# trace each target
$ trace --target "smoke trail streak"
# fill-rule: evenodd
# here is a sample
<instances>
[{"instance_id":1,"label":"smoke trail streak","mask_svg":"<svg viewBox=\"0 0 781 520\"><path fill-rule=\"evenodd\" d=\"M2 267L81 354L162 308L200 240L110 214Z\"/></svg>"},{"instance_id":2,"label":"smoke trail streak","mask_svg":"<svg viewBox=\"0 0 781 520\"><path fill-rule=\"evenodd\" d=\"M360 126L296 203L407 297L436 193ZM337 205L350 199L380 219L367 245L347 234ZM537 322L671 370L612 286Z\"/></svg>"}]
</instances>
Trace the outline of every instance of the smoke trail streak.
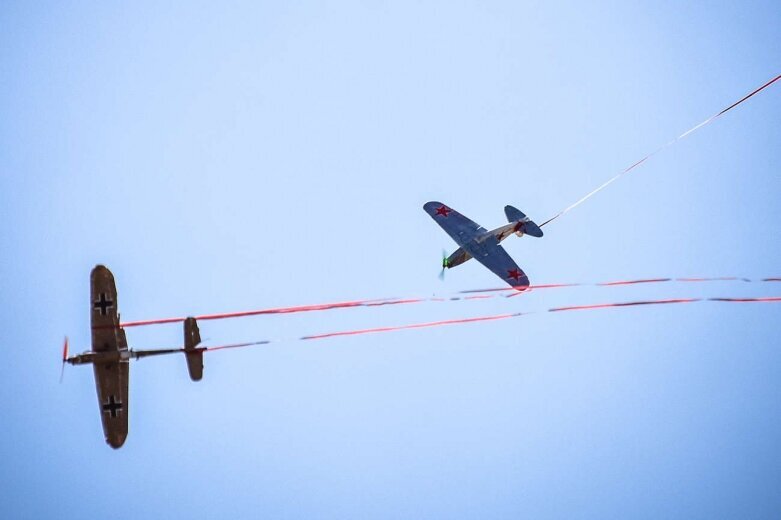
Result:
<instances>
[{"instance_id":1,"label":"smoke trail streak","mask_svg":"<svg viewBox=\"0 0 781 520\"><path fill-rule=\"evenodd\" d=\"M607 286L628 285L650 283L656 283L667 282L673 280L670 278L658 278L654 279L642 279L638 280L616 281L599 283L596 285L603 286Z\"/></svg>"},{"instance_id":2,"label":"smoke trail streak","mask_svg":"<svg viewBox=\"0 0 781 520\"><path fill-rule=\"evenodd\" d=\"M361 335L402 330L426 328L458 324L502 320L520 316L526 313L512 313L499 315L445 320L398 326L380 327L328 333L301 337L300 340L307 340L322 339L334 337L345 336Z\"/></svg>"},{"instance_id":3,"label":"smoke trail streak","mask_svg":"<svg viewBox=\"0 0 781 520\"><path fill-rule=\"evenodd\" d=\"M525 294L531 290L540 289L560 288L581 286L589 284L567 283L562 283L558 284L546 284L530 285L526 291L519 292L513 288L509 287L463 290L457 294L485 293L488 292L504 292L513 291L513 295Z\"/></svg>"},{"instance_id":4,"label":"smoke trail streak","mask_svg":"<svg viewBox=\"0 0 781 520\"><path fill-rule=\"evenodd\" d=\"M590 283L560 283L531 285L527 291L518 292L509 287L478 289L459 291L455 296L400 298L386 298L328 303L274 308L194 316L198 320L216 320L243 317L280 314L288 314L360 307L374 307L435 302L481 300L501 297L508 298L523 295L532 290L539 290L589 286L604 287L673 282L680 283L698 283L722 281L740 281L750 283L775 282L781 281L781 277L771 277L754 280L738 277L698 277L694 278L652 278ZM178 323L184 322L185 316L168 318L154 319L124 322L119 325L123 328L152 325Z\"/></svg>"},{"instance_id":5,"label":"smoke trail streak","mask_svg":"<svg viewBox=\"0 0 781 520\"><path fill-rule=\"evenodd\" d=\"M286 314L327 310L343 308L362 307L368 307L386 305L417 303L424 300L418 299L391 299L387 300L363 300L299 306L274 308L213 314L207 314L193 317L200 321L275 314ZM173 318L152 319L126 322L120 324L121 328L141 326L184 322L186 317L171 317Z\"/></svg>"},{"instance_id":6,"label":"smoke trail streak","mask_svg":"<svg viewBox=\"0 0 781 520\"><path fill-rule=\"evenodd\" d=\"M758 298L709 298L709 301L722 302L781 302L781 297L760 297Z\"/></svg>"},{"instance_id":7,"label":"smoke trail streak","mask_svg":"<svg viewBox=\"0 0 781 520\"><path fill-rule=\"evenodd\" d=\"M731 105L661 146L641 159L612 177L602 184L569 206L559 212L541 224L540 228L568 212L581 204L606 187L611 184L619 178L628 173L652 157L696 131L712 122L722 115L771 85L781 78L780 74Z\"/></svg>"},{"instance_id":8,"label":"smoke trail streak","mask_svg":"<svg viewBox=\"0 0 781 520\"><path fill-rule=\"evenodd\" d=\"M673 299L653 300L629 302L613 303L597 304L573 306L561 307L548 309L548 312L554 312L580 310L599 309L613 307L624 307L646 305L666 304L689 303L703 301L698 298L686 298L684 299Z\"/></svg>"},{"instance_id":9,"label":"smoke trail streak","mask_svg":"<svg viewBox=\"0 0 781 520\"><path fill-rule=\"evenodd\" d=\"M206 351L214 351L228 349L241 348L250 346L265 345L273 342L270 340L261 340L259 341L230 344L218 346L210 347L204 347Z\"/></svg>"},{"instance_id":10,"label":"smoke trail streak","mask_svg":"<svg viewBox=\"0 0 781 520\"><path fill-rule=\"evenodd\" d=\"M675 278L675 281L680 282L700 282L723 281L734 281L753 282L753 280L747 278L733 277L712 277L710 278ZM763 279L757 281L769 281L773 279Z\"/></svg>"},{"instance_id":11,"label":"smoke trail streak","mask_svg":"<svg viewBox=\"0 0 781 520\"><path fill-rule=\"evenodd\" d=\"M536 314L540 311L523 312L463 318L394 326L389 326L339 331L303 336L296 339L300 341L318 340L339 337L365 335L426 328L483 322L504 320L532 314ZM634 306L662 305L692 303L712 302L731 303L781 303L781 296L734 298L724 297L702 298L686 298L647 300L628 302L606 303L550 308L541 312L557 313L569 311L597 310L612 308L624 308ZM265 340L254 342L233 344L205 348L208 351L281 342L286 340L276 341Z\"/></svg>"},{"instance_id":12,"label":"smoke trail streak","mask_svg":"<svg viewBox=\"0 0 781 520\"><path fill-rule=\"evenodd\" d=\"M655 283L673 282L682 283L708 282L727 281L739 281L751 283L781 281L781 278L766 278L754 280L748 278L736 277L681 277L677 278L664 278L634 279L618 281L587 283L573 283L551 284L531 285L526 291L519 293L508 287L466 290L458 293L465 294L489 292L508 292L513 291L513 293L507 296L508 298L527 293L532 290L541 289L593 286L601 287Z\"/></svg>"}]
</instances>

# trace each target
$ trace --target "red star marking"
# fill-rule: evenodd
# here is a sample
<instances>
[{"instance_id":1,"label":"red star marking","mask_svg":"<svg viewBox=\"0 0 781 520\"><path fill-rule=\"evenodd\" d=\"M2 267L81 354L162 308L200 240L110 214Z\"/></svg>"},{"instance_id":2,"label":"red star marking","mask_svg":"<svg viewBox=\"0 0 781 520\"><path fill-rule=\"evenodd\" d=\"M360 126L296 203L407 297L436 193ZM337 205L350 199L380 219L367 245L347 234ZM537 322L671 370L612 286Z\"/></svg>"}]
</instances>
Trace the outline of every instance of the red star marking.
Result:
<instances>
[{"instance_id":1,"label":"red star marking","mask_svg":"<svg viewBox=\"0 0 781 520\"><path fill-rule=\"evenodd\" d=\"M511 269L513 270L508 270L508 278L514 279L515 281L519 281L522 276L523 276L520 270L516 269Z\"/></svg>"},{"instance_id":2,"label":"red star marking","mask_svg":"<svg viewBox=\"0 0 781 520\"><path fill-rule=\"evenodd\" d=\"M443 205L436 209L436 215L441 215L445 217L448 217L449 213L453 211L453 210Z\"/></svg>"}]
</instances>

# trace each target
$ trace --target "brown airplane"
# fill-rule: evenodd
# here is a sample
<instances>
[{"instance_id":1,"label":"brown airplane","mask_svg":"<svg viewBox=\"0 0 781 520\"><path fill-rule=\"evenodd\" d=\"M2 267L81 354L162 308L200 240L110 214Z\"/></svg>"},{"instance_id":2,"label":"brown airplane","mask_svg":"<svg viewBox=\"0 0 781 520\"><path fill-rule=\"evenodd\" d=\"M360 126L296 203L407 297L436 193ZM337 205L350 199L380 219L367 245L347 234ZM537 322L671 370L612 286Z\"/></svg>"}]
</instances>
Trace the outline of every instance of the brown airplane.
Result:
<instances>
[{"instance_id":1,"label":"brown airplane","mask_svg":"<svg viewBox=\"0 0 781 520\"><path fill-rule=\"evenodd\" d=\"M148 350L129 350L124 329L121 327L117 304L117 292L113 275L104 265L97 265L91 272L91 310L92 350L68 358L68 342L66 337L63 352L63 369L66 362L73 365L82 364L93 364L99 408L106 442L115 449L123 445L128 434L129 382L129 360L150 356L183 352L186 357L190 378L194 381L201 380L203 373L203 357L204 347L197 347L201 340L199 330L195 319L190 317L184 321L184 347L176 349Z\"/></svg>"}]
</instances>

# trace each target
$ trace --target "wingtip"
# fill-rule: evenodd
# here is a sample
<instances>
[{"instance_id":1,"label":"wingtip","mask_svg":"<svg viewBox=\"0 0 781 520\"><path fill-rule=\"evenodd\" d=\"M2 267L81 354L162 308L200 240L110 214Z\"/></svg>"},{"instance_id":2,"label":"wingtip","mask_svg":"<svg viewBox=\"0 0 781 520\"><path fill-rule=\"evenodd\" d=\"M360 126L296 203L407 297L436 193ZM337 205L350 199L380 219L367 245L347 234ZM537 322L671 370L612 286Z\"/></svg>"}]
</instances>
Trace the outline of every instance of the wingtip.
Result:
<instances>
[{"instance_id":1,"label":"wingtip","mask_svg":"<svg viewBox=\"0 0 781 520\"><path fill-rule=\"evenodd\" d=\"M120 448L124 445L127 436L126 434L122 435L118 434L113 436L106 436L106 443L112 448L116 450Z\"/></svg>"},{"instance_id":2,"label":"wingtip","mask_svg":"<svg viewBox=\"0 0 781 520\"><path fill-rule=\"evenodd\" d=\"M107 277L113 280L113 274L105 265L101 264L97 264L91 271L91 276L93 279L99 277Z\"/></svg>"},{"instance_id":3,"label":"wingtip","mask_svg":"<svg viewBox=\"0 0 781 520\"><path fill-rule=\"evenodd\" d=\"M524 292L530 290L531 286L528 276L524 276L521 280L521 282L517 284L516 284L510 286L515 290L520 292Z\"/></svg>"}]
</instances>

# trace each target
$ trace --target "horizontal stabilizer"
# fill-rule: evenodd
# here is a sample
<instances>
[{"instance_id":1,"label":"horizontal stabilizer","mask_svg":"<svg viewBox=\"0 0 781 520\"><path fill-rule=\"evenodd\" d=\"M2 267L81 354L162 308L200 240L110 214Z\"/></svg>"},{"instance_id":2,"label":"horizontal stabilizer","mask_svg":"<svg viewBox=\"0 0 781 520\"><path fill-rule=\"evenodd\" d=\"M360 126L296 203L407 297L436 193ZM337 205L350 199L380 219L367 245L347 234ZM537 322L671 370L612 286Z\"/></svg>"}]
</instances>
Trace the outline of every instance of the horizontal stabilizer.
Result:
<instances>
[{"instance_id":1,"label":"horizontal stabilizer","mask_svg":"<svg viewBox=\"0 0 781 520\"><path fill-rule=\"evenodd\" d=\"M524 220L527 218L525 214L513 206L507 205L504 209L508 222L515 222L520 220Z\"/></svg>"},{"instance_id":2,"label":"horizontal stabilizer","mask_svg":"<svg viewBox=\"0 0 781 520\"><path fill-rule=\"evenodd\" d=\"M505 213L509 223L519 222L519 225L516 229L517 232L538 238L543 236L543 232L539 226L531 220L522 212L513 206L507 205L505 208Z\"/></svg>"},{"instance_id":3,"label":"horizontal stabilizer","mask_svg":"<svg viewBox=\"0 0 781 520\"><path fill-rule=\"evenodd\" d=\"M184 323L184 350L188 367L188 370L191 380L198 381L202 379L203 375L203 353L205 349L197 347L201 340L198 326L195 318L187 317Z\"/></svg>"},{"instance_id":4,"label":"horizontal stabilizer","mask_svg":"<svg viewBox=\"0 0 781 520\"><path fill-rule=\"evenodd\" d=\"M524 223L524 233L530 236L539 238L543 236L543 232L539 226L535 223L530 220Z\"/></svg>"}]
</instances>

